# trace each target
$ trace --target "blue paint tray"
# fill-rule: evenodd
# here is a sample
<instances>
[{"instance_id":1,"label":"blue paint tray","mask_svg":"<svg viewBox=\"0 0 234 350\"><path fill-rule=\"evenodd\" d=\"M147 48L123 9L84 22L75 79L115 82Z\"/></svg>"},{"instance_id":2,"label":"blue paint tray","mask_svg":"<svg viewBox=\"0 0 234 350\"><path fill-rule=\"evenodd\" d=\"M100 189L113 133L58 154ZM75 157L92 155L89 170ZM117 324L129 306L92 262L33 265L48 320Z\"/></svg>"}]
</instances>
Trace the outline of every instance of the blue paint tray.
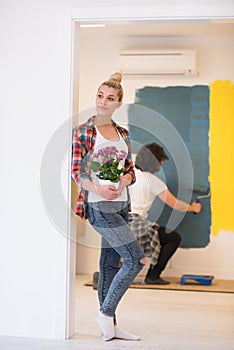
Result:
<instances>
[{"instance_id":1,"label":"blue paint tray","mask_svg":"<svg viewBox=\"0 0 234 350\"><path fill-rule=\"evenodd\" d=\"M183 285L185 284L186 280L193 280L199 283L199 284L206 285L211 285L212 281L214 278L214 276L210 275L203 275L187 274L183 274L181 277L180 284Z\"/></svg>"}]
</instances>

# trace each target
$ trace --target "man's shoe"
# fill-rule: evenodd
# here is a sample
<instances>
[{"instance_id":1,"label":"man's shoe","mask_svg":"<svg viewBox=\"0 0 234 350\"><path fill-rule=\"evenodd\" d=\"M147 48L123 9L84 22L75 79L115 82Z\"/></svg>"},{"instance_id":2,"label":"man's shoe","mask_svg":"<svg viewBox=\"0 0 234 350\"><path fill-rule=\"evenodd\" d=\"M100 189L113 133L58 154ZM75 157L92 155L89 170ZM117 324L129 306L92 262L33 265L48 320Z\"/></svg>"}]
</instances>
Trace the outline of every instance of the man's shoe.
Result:
<instances>
[{"instance_id":1,"label":"man's shoe","mask_svg":"<svg viewBox=\"0 0 234 350\"><path fill-rule=\"evenodd\" d=\"M94 272L93 277L93 289L96 290L98 289L98 284L99 276L99 272Z\"/></svg>"},{"instance_id":2,"label":"man's shoe","mask_svg":"<svg viewBox=\"0 0 234 350\"><path fill-rule=\"evenodd\" d=\"M148 284L165 285L170 284L170 282L168 281L163 280L161 277L155 278L146 277L145 279L145 283Z\"/></svg>"}]
</instances>

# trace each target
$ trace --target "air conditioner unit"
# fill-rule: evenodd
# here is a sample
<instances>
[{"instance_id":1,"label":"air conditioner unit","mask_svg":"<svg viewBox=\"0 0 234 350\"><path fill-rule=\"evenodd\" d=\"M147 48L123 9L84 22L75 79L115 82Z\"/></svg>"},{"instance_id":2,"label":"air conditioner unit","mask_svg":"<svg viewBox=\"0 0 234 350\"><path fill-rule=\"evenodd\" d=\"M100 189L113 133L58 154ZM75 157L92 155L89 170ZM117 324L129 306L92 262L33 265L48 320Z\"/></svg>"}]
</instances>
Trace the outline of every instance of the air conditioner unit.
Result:
<instances>
[{"instance_id":1,"label":"air conditioner unit","mask_svg":"<svg viewBox=\"0 0 234 350\"><path fill-rule=\"evenodd\" d=\"M125 75L178 75L193 76L197 75L196 58L196 50L176 49L150 49L152 50L144 49L127 49L119 51L119 68L121 72Z\"/></svg>"}]
</instances>

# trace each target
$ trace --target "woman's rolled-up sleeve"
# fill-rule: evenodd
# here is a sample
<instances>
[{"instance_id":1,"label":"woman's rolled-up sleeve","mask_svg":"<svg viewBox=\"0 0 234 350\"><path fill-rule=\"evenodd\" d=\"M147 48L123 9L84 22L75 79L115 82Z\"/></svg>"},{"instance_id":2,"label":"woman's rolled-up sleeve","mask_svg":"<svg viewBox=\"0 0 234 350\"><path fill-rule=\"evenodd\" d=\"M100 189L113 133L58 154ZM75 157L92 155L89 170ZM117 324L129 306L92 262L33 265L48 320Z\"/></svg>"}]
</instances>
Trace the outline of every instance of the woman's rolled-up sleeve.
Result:
<instances>
[{"instance_id":1,"label":"woman's rolled-up sleeve","mask_svg":"<svg viewBox=\"0 0 234 350\"><path fill-rule=\"evenodd\" d=\"M124 174L130 174L132 177L132 181L130 185L132 185L136 180L135 174L134 167L132 160L132 150L131 143L129 135L129 134L125 129L125 137L124 137L128 147L128 154L125 163Z\"/></svg>"},{"instance_id":2,"label":"woman's rolled-up sleeve","mask_svg":"<svg viewBox=\"0 0 234 350\"><path fill-rule=\"evenodd\" d=\"M86 154L85 135L80 132L79 128L74 128L73 132L72 149L72 155L71 174L72 178L79 187L81 188L81 187L83 180L89 178L89 171L87 165Z\"/></svg>"},{"instance_id":3,"label":"woman's rolled-up sleeve","mask_svg":"<svg viewBox=\"0 0 234 350\"><path fill-rule=\"evenodd\" d=\"M130 174L132 177L132 181L130 185L134 183L136 180L134 169L133 163L132 160L128 159L126 159L125 164L124 174Z\"/></svg>"}]
</instances>

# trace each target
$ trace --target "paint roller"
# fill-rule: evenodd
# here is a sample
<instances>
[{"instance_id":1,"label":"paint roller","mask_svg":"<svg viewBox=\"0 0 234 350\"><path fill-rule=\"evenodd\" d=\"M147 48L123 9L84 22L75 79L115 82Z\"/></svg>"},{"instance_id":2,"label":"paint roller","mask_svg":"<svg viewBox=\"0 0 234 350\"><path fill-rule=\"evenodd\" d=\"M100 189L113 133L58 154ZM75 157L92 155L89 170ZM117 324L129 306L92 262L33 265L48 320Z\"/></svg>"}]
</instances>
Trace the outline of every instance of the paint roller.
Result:
<instances>
[{"instance_id":1,"label":"paint roller","mask_svg":"<svg viewBox=\"0 0 234 350\"><path fill-rule=\"evenodd\" d=\"M196 202L199 203L201 202L201 200L205 199L210 197L211 193L210 194L210 190L209 190L204 187L194 187L193 190L193 192L195 192L199 194L196 198ZM198 214L196 213L195 213L193 214Z\"/></svg>"},{"instance_id":2,"label":"paint roller","mask_svg":"<svg viewBox=\"0 0 234 350\"><path fill-rule=\"evenodd\" d=\"M193 190L193 192L199 193L199 194L196 198L196 202L200 202L200 200L207 198L209 198L211 195L210 190L205 189L207 188L201 187L194 187Z\"/></svg>"}]
</instances>

